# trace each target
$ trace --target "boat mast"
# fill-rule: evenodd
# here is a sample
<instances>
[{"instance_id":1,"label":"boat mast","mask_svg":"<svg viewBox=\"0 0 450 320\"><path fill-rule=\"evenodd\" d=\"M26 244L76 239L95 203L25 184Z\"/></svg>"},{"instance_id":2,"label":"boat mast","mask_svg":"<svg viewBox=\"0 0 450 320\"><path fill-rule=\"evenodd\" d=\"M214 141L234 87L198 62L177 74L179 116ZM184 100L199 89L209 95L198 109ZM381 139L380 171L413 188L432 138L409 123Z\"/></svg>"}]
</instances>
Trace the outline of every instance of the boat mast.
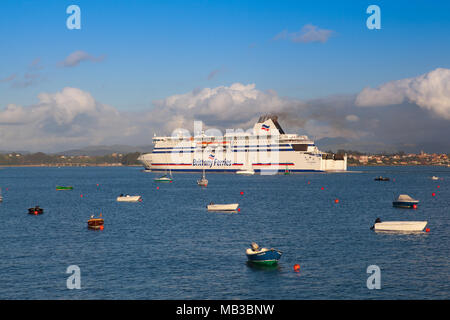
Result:
<instances>
[{"instance_id":1,"label":"boat mast","mask_svg":"<svg viewBox=\"0 0 450 320\"><path fill-rule=\"evenodd\" d=\"M204 132L203 130L202 133L201 145L202 153L202 179L205 179L205 174L204 157L204 150L205 150L203 146L203 142Z\"/></svg>"}]
</instances>

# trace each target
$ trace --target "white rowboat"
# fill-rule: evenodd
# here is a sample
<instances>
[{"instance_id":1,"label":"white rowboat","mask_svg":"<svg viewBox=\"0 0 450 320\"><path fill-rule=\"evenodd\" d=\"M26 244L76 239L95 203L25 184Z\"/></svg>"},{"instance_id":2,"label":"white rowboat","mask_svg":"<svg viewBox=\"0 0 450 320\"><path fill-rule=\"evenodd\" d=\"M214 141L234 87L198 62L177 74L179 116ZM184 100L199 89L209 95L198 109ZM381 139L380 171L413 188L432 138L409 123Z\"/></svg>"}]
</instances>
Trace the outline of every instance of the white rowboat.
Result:
<instances>
[{"instance_id":1,"label":"white rowboat","mask_svg":"<svg viewBox=\"0 0 450 320\"><path fill-rule=\"evenodd\" d=\"M142 201L142 200L141 196L136 196L124 195L126 196L121 196L117 197L117 201L120 202L137 202Z\"/></svg>"},{"instance_id":2,"label":"white rowboat","mask_svg":"<svg viewBox=\"0 0 450 320\"><path fill-rule=\"evenodd\" d=\"M220 212L227 211L236 211L239 205L238 203L233 203L235 204L211 204L207 205L208 212L209 211L222 211Z\"/></svg>"},{"instance_id":3,"label":"white rowboat","mask_svg":"<svg viewBox=\"0 0 450 320\"><path fill-rule=\"evenodd\" d=\"M387 231L408 232L418 232L423 231L423 230L427 224L427 221L388 221L384 222L381 222L375 223L373 227L375 231Z\"/></svg>"}]
</instances>

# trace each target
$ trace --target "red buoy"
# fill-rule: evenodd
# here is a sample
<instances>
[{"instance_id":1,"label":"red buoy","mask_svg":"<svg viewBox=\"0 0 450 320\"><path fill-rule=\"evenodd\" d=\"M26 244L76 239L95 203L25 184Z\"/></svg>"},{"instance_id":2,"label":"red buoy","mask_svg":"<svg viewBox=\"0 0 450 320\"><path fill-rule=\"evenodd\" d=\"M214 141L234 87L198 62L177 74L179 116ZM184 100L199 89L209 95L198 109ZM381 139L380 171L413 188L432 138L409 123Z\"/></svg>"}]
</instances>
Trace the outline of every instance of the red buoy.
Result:
<instances>
[{"instance_id":1,"label":"red buoy","mask_svg":"<svg viewBox=\"0 0 450 320\"><path fill-rule=\"evenodd\" d=\"M155 189L159 190L159 186Z\"/></svg>"},{"instance_id":2,"label":"red buoy","mask_svg":"<svg viewBox=\"0 0 450 320\"><path fill-rule=\"evenodd\" d=\"M438 185L437 188L440 188L440 185Z\"/></svg>"},{"instance_id":3,"label":"red buoy","mask_svg":"<svg viewBox=\"0 0 450 320\"><path fill-rule=\"evenodd\" d=\"M339 199L335 199L334 201L335 203L339 203Z\"/></svg>"},{"instance_id":4,"label":"red buoy","mask_svg":"<svg viewBox=\"0 0 450 320\"><path fill-rule=\"evenodd\" d=\"M240 195L243 195L245 193L242 191L241 190Z\"/></svg>"},{"instance_id":5,"label":"red buoy","mask_svg":"<svg viewBox=\"0 0 450 320\"><path fill-rule=\"evenodd\" d=\"M294 270L295 272L299 272L300 270L300 265L299 264L295 264L294 266Z\"/></svg>"},{"instance_id":6,"label":"red buoy","mask_svg":"<svg viewBox=\"0 0 450 320\"><path fill-rule=\"evenodd\" d=\"M242 209L238 208L238 212L242 211L240 210Z\"/></svg>"},{"instance_id":7,"label":"red buoy","mask_svg":"<svg viewBox=\"0 0 450 320\"><path fill-rule=\"evenodd\" d=\"M324 187L321 187L321 190L324 190Z\"/></svg>"},{"instance_id":8,"label":"red buoy","mask_svg":"<svg viewBox=\"0 0 450 320\"><path fill-rule=\"evenodd\" d=\"M81 197L83 197L82 193L80 196Z\"/></svg>"},{"instance_id":9,"label":"red buoy","mask_svg":"<svg viewBox=\"0 0 450 320\"><path fill-rule=\"evenodd\" d=\"M426 232L430 232L430 229L428 228L425 229Z\"/></svg>"},{"instance_id":10,"label":"red buoy","mask_svg":"<svg viewBox=\"0 0 450 320\"><path fill-rule=\"evenodd\" d=\"M417 204L413 204L413 209L417 209Z\"/></svg>"},{"instance_id":11,"label":"red buoy","mask_svg":"<svg viewBox=\"0 0 450 320\"><path fill-rule=\"evenodd\" d=\"M436 195L433 191L432 196L434 197Z\"/></svg>"},{"instance_id":12,"label":"red buoy","mask_svg":"<svg viewBox=\"0 0 450 320\"><path fill-rule=\"evenodd\" d=\"M310 184L310 181L306 182L309 184Z\"/></svg>"}]
</instances>

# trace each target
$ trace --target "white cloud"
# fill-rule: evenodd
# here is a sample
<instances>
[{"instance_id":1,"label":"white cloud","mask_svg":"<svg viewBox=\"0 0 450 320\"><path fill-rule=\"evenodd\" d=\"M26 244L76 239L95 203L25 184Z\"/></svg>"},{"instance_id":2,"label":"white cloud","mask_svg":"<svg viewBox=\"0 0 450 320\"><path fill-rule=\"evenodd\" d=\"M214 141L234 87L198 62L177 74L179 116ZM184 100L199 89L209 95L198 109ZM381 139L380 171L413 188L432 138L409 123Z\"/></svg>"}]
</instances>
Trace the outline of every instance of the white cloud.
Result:
<instances>
[{"instance_id":1,"label":"white cloud","mask_svg":"<svg viewBox=\"0 0 450 320\"><path fill-rule=\"evenodd\" d=\"M166 123L164 130L169 133L177 127L191 128L194 120L203 120L205 125L214 126L221 128L228 128L237 127L246 129L254 123L261 114L272 112L284 112L294 107L299 108L303 103L297 100L279 97L273 90L265 92L256 89L254 84L245 85L240 83L235 83L230 86L221 86L214 88L206 88L182 94L171 96L162 100L154 101L156 107L155 111L151 113L151 118L156 117Z\"/></svg>"},{"instance_id":2,"label":"white cloud","mask_svg":"<svg viewBox=\"0 0 450 320\"><path fill-rule=\"evenodd\" d=\"M195 89L190 92L174 95L153 102L153 108L139 112L125 112L98 101L89 93L80 89L67 87L58 92L38 94L37 103L27 106L11 104L0 110L0 150L61 151L79 147L110 144L149 145L154 132L160 135L171 134L176 128L184 128L192 133L194 120L201 120L204 124L204 129L217 128L223 132L227 129L241 129L246 130L252 127L261 114L272 113L279 115L280 123L286 132L296 132L308 134L316 140L324 137L345 138L355 142L378 142L388 144L414 144L418 146L428 146L450 133L448 120L431 117L427 109L408 104L375 108L362 108L354 105L355 97L350 95L333 96L304 102L300 100L280 96L273 90L259 91L254 84L235 83L229 86ZM443 143L435 146L441 150L448 147L449 143L441 139ZM399 115L407 121L398 122Z\"/></svg>"},{"instance_id":3,"label":"white cloud","mask_svg":"<svg viewBox=\"0 0 450 320\"><path fill-rule=\"evenodd\" d=\"M114 142L131 136L137 133L132 119L125 114L121 114L113 107L97 102L89 93L76 88L68 87L57 93L42 93L38 95L39 103L25 107L12 104L0 111L0 149L15 150L19 149L48 151L61 150L75 146L83 146L103 143L107 141Z\"/></svg>"},{"instance_id":4,"label":"white cloud","mask_svg":"<svg viewBox=\"0 0 450 320\"><path fill-rule=\"evenodd\" d=\"M450 69L439 68L417 77L388 82L376 88L367 88L363 89L356 99L355 104L362 107L369 107L384 106L400 104L406 101L415 104L424 109L429 110L442 117L450 120Z\"/></svg>"},{"instance_id":5,"label":"white cloud","mask_svg":"<svg viewBox=\"0 0 450 320\"><path fill-rule=\"evenodd\" d=\"M97 57L95 57L91 55L84 51L79 50L72 53L59 63L59 66L66 67L73 67L84 61L99 62L103 61L106 57L104 55Z\"/></svg>"},{"instance_id":6,"label":"white cloud","mask_svg":"<svg viewBox=\"0 0 450 320\"><path fill-rule=\"evenodd\" d=\"M353 122L359 121L359 117L355 115L351 114L353 115L347 115L345 119L348 121Z\"/></svg>"},{"instance_id":7,"label":"white cloud","mask_svg":"<svg viewBox=\"0 0 450 320\"><path fill-rule=\"evenodd\" d=\"M296 32L291 32L291 33L286 30L284 30L275 36L272 40L289 40L296 43L302 43L319 42L323 43L327 42L329 38L333 35L334 31L326 29L322 29L317 26L310 24L305 24L300 31Z\"/></svg>"},{"instance_id":8,"label":"white cloud","mask_svg":"<svg viewBox=\"0 0 450 320\"><path fill-rule=\"evenodd\" d=\"M212 71L211 71L208 75L207 79L210 80L211 80L217 76L221 71L220 69L216 69Z\"/></svg>"},{"instance_id":9,"label":"white cloud","mask_svg":"<svg viewBox=\"0 0 450 320\"><path fill-rule=\"evenodd\" d=\"M3 82L8 82L14 80L17 76L17 74L15 73L13 74L10 75L10 76L0 79L0 83Z\"/></svg>"}]
</instances>

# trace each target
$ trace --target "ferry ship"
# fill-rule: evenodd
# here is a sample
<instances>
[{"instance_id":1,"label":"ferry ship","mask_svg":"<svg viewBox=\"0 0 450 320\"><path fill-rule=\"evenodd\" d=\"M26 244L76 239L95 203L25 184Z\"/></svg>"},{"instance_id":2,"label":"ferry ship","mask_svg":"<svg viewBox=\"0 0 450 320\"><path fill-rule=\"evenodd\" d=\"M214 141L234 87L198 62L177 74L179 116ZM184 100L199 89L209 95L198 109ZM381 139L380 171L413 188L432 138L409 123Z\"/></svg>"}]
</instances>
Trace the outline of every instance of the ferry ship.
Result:
<instances>
[{"instance_id":1,"label":"ferry ship","mask_svg":"<svg viewBox=\"0 0 450 320\"><path fill-rule=\"evenodd\" d=\"M278 117L274 115L265 115L260 117L258 121L254 126L252 132L239 132L227 133L223 136L208 136L203 133L192 137L180 135L176 136L158 137L153 138L154 148L151 153L141 155L138 159L145 167L147 171L163 172L167 171L192 172L200 172L204 170L210 172L235 172L241 170L253 170L262 174L271 174L282 173L347 171L347 155L325 153L320 151L312 140L304 135L286 134L278 122Z\"/></svg>"}]
</instances>

